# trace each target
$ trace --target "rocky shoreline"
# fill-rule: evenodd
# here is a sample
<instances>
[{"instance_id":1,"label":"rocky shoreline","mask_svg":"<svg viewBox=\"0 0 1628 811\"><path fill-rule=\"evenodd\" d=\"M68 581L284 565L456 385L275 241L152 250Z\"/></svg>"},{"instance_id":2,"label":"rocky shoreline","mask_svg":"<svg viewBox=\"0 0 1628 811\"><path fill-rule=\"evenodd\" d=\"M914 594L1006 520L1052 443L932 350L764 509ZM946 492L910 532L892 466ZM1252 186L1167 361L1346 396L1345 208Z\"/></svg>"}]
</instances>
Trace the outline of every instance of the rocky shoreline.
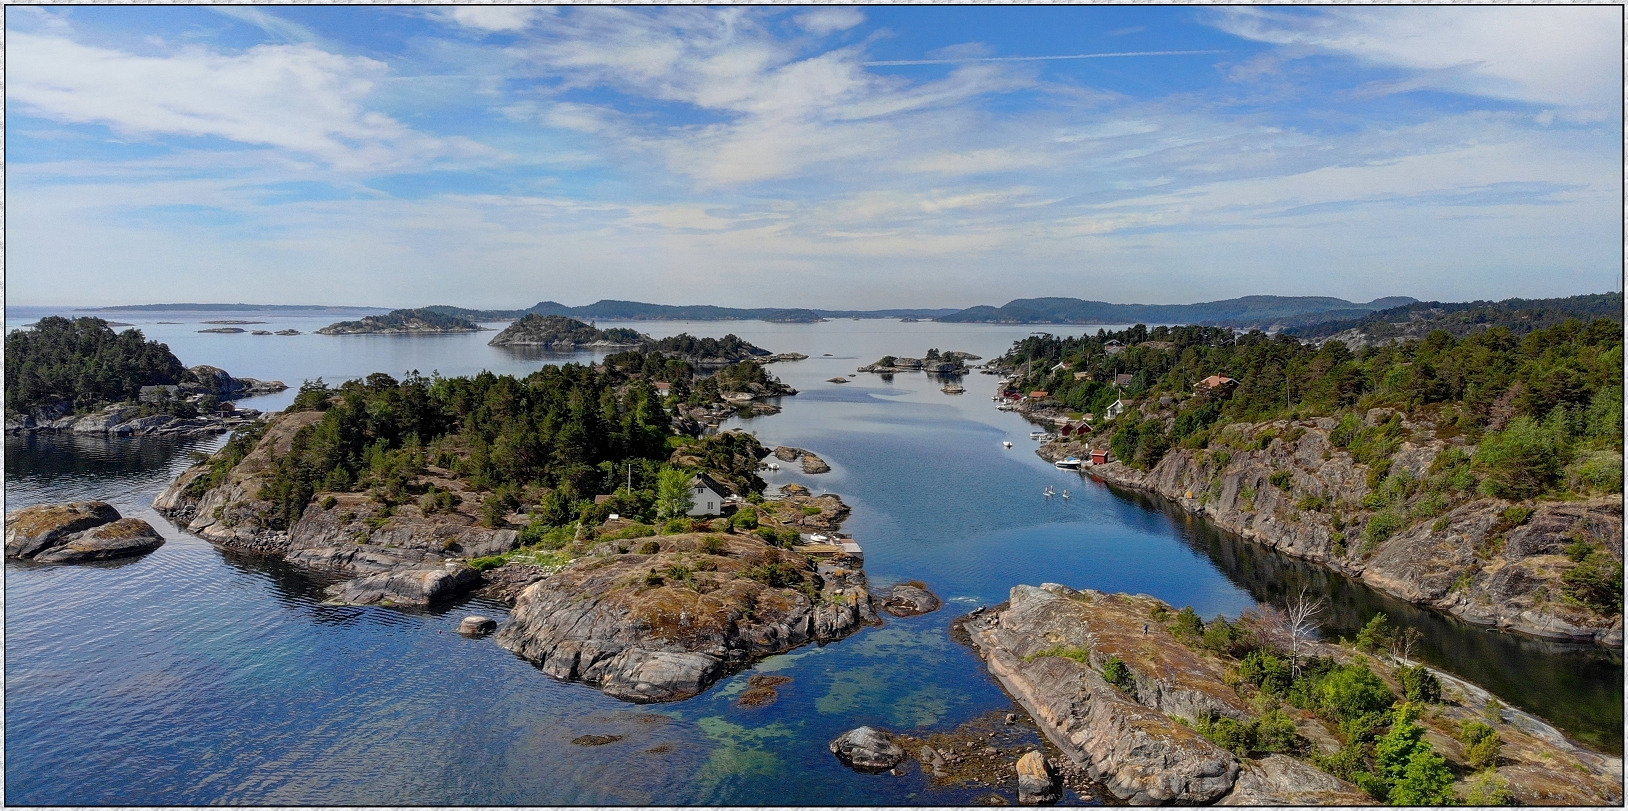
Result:
<instances>
[{"instance_id":1,"label":"rocky shoreline","mask_svg":"<svg viewBox=\"0 0 1628 811\"><path fill-rule=\"evenodd\" d=\"M1291 722L1299 756L1277 753L1249 759L1220 746L1198 730L1220 718L1244 724L1263 713L1262 694L1247 692L1230 664L1199 648L1189 647L1172 634L1173 609L1152 597L1107 594L1049 584L1013 587L1009 602L959 619L953 633L976 650L1003 688L1030 714L1051 743L1117 797L1132 804L1313 805L1368 805L1376 802L1368 794L1301 759L1340 751L1343 733L1319 716L1287 706L1271 709ZM1493 717L1503 744L1497 772L1515 799L1525 804L1620 804L1622 760L1577 747L1539 719L1498 705L1484 690L1436 672L1444 687L1442 703L1422 717L1426 738L1453 763L1467 756L1455 736L1464 721ZM1302 654L1344 663L1367 661L1343 647L1302 640ZM1380 675L1400 694L1402 686L1381 666Z\"/></svg>"},{"instance_id":2,"label":"rocky shoreline","mask_svg":"<svg viewBox=\"0 0 1628 811\"><path fill-rule=\"evenodd\" d=\"M163 545L164 540L146 521L122 517L118 511L106 502L95 501L29 507L10 513L6 518L5 557L42 563L82 563L145 554Z\"/></svg>"},{"instance_id":3,"label":"rocky shoreline","mask_svg":"<svg viewBox=\"0 0 1628 811\"><path fill-rule=\"evenodd\" d=\"M1228 531L1290 555L1316 562L1398 598L1456 616L1473 624L1550 639L1591 642L1610 647L1623 646L1623 616L1606 616L1563 598L1564 573L1576 564L1566 554L1575 543L1591 544L1622 560L1623 506L1621 495L1578 501L1513 502L1479 496L1373 544L1360 541L1357 525L1336 526L1337 515L1309 505L1362 505L1372 491L1369 466L1353 462L1351 454L1329 441L1336 420L1320 418L1235 427L1255 448L1216 450L1172 449L1148 472L1117 461L1083 466L1084 473L1102 481L1162 497ZM1446 445L1438 440L1402 442L1390 468L1423 480ZM1088 439L1046 443L1036 453L1051 462L1072 456L1090 460L1092 449L1107 450L1108 437L1092 434ZM1388 413L1370 413L1368 423L1388 418Z\"/></svg>"},{"instance_id":4,"label":"rocky shoreline","mask_svg":"<svg viewBox=\"0 0 1628 811\"><path fill-rule=\"evenodd\" d=\"M135 403L109 403L93 413L75 414L70 403L65 401L21 416L8 413L5 424L6 434L63 433L112 436L197 436L217 434L251 424L263 416L257 409L235 409L223 404L216 410L190 417L180 417L170 413L154 413L154 407ZM176 385L143 387L143 399L155 404L162 400L196 402L207 396L226 400L285 391L288 387L280 381L264 381L251 378L236 378L215 366L199 365L188 370L192 380Z\"/></svg>"}]
</instances>

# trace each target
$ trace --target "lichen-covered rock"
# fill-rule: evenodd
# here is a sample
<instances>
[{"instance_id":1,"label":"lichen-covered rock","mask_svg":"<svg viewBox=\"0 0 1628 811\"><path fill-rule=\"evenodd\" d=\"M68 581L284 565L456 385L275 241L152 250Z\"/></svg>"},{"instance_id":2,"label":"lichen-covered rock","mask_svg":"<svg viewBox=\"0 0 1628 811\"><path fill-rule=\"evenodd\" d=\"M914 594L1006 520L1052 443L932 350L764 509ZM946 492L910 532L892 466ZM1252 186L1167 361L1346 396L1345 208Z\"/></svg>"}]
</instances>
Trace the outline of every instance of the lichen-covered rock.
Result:
<instances>
[{"instance_id":1,"label":"lichen-covered rock","mask_svg":"<svg viewBox=\"0 0 1628 811\"><path fill-rule=\"evenodd\" d=\"M516 600L511 620L496 636L499 644L527 658L553 677L592 684L613 697L642 702L677 700L699 693L727 673L737 671L757 659L813 641L833 641L875 620L862 572L850 571L841 577L821 577L808 557L768 545L755 535L663 535L653 555L602 549L526 587Z\"/></svg>"},{"instance_id":2,"label":"lichen-covered rock","mask_svg":"<svg viewBox=\"0 0 1628 811\"><path fill-rule=\"evenodd\" d=\"M1512 502L1475 497L1438 517L1412 519L1409 525L1382 542L1363 544L1361 520L1347 516L1344 530L1335 530L1332 512L1300 508L1305 497L1328 504L1361 505L1369 494L1369 468L1329 441L1334 419L1229 426L1226 430L1265 442L1265 447L1219 454L1203 450L1173 449L1150 471L1139 471L1118 461L1092 466L1088 473L1111 483L1158 494L1232 532L1282 552L1317 562L1395 596L1458 616L1466 621L1548 638L1595 642L1619 648L1623 643L1623 616L1602 614L1563 599L1563 575L1576 564L1561 553L1576 540L1585 539L1622 561L1623 501L1619 494L1575 502L1525 502L1533 511L1526 521L1515 527L1502 517ZM1422 478L1448 444L1405 422L1409 433L1391 459L1391 470ZM1069 455L1088 457L1090 443L1105 447L1105 436L1088 440L1046 444L1038 452L1051 461ZM1368 420L1388 419L1388 410L1374 409ZM1273 484L1273 474L1289 473L1287 484Z\"/></svg>"},{"instance_id":3,"label":"lichen-covered rock","mask_svg":"<svg viewBox=\"0 0 1628 811\"><path fill-rule=\"evenodd\" d=\"M14 511L7 516L6 527L5 553L7 557L30 558L51 547L63 542L67 536L98 526L120 520L119 512L106 502L92 501L52 505L39 505Z\"/></svg>"},{"instance_id":4,"label":"lichen-covered rock","mask_svg":"<svg viewBox=\"0 0 1628 811\"><path fill-rule=\"evenodd\" d=\"M857 770L867 772L881 772L892 768L906 758L905 751L884 733L870 726L862 726L847 732L830 742L829 749L844 763Z\"/></svg>"},{"instance_id":5,"label":"lichen-covered rock","mask_svg":"<svg viewBox=\"0 0 1628 811\"><path fill-rule=\"evenodd\" d=\"M119 558L150 552L163 544L164 540L148 523L140 519L124 518L110 505L99 501L29 507L9 514L7 521L6 556L44 563L72 563Z\"/></svg>"}]
</instances>

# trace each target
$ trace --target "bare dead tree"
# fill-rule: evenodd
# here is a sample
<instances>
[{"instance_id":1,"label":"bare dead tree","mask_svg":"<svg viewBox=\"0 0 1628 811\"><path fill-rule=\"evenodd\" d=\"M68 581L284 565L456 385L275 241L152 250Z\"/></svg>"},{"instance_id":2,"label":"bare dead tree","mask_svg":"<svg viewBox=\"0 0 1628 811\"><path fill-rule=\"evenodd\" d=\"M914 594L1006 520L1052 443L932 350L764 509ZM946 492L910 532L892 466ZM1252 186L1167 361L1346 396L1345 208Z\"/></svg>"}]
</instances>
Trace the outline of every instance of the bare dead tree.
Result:
<instances>
[{"instance_id":1,"label":"bare dead tree","mask_svg":"<svg viewBox=\"0 0 1628 811\"><path fill-rule=\"evenodd\" d=\"M1288 602L1283 610L1290 649L1291 665L1297 675L1299 671L1299 656L1302 642L1314 639L1316 634L1316 618L1326 609L1326 601L1321 597L1311 597L1306 589L1302 589L1298 596Z\"/></svg>"},{"instance_id":2,"label":"bare dead tree","mask_svg":"<svg viewBox=\"0 0 1628 811\"><path fill-rule=\"evenodd\" d=\"M1406 666L1412 666L1411 657L1415 649L1422 640L1423 634L1415 628L1407 627L1394 634L1391 641L1391 656Z\"/></svg>"}]
</instances>

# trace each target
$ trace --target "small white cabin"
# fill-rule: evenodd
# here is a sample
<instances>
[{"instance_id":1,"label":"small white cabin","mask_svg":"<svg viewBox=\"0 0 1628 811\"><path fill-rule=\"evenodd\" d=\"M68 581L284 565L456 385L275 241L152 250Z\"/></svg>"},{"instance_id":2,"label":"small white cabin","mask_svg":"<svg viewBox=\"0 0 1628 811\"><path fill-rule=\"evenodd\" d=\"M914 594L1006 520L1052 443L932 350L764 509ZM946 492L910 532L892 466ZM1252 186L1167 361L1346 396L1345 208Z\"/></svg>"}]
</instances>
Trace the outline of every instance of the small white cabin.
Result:
<instances>
[{"instance_id":1,"label":"small white cabin","mask_svg":"<svg viewBox=\"0 0 1628 811\"><path fill-rule=\"evenodd\" d=\"M1125 411L1127 406L1122 399L1118 399L1105 410L1105 416L1107 420L1112 420L1116 418Z\"/></svg>"},{"instance_id":2,"label":"small white cabin","mask_svg":"<svg viewBox=\"0 0 1628 811\"><path fill-rule=\"evenodd\" d=\"M688 515L692 517L698 517L723 514L725 501L730 495L729 490L706 474L699 474L690 480L691 504Z\"/></svg>"}]
</instances>

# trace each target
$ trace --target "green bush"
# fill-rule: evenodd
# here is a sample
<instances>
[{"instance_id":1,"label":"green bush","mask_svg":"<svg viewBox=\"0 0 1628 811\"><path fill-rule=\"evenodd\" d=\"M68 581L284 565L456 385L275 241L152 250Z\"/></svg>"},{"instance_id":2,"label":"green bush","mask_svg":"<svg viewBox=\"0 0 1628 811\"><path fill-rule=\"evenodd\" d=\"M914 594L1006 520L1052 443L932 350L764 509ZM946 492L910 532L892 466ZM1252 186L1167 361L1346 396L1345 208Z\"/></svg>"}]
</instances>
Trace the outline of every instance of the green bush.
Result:
<instances>
[{"instance_id":1,"label":"green bush","mask_svg":"<svg viewBox=\"0 0 1628 811\"><path fill-rule=\"evenodd\" d=\"M1359 632L1355 641L1355 646L1360 650L1371 653L1377 652L1387 647L1390 643L1392 635L1390 628L1388 615L1378 612Z\"/></svg>"},{"instance_id":2,"label":"green bush","mask_svg":"<svg viewBox=\"0 0 1628 811\"><path fill-rule=\"evenodd\" d=\"M1402 667L1397 669L1396 674L1403 685L1406 701L1422 703L1440 703L1442 690L1438 678L1423 665L1416 665L1411 667Z\"/></svg>"},{"instance_id":3,"label":"green bush","mask_svg":"<svg viewBox=\"0 0 1628 811\"><path fill-rule=\"evenodd\" d=\"M735 528L749 530L757 528L758 524L758 514L755 508L749 507L742 507L730 520L731 525Z\"/></svg>"},{"instance_id":4,"label":"green bush","mask_svg":"<svg viewBox=\"0 0 1628 811\"><path fill-rule=\"evenodd\" d=\"M508 560L507 555L497 555L495 556L487 556L474 558L469 561L470 566L482 572L497 568Z\"/></svg>"},{"instance_id":5,"label":"green bush","mask_svg":"<svg viewBox=\"0 0 1628 811\"><path fill-rule=\"evenodd\" d=\"M1024 658L1027 662L1044 657L1056 657L1069 659L1089 666L1090 660L1088 647L1053 646Z\"/></svg>"},{"instance_id":6,"label":"green bush","mask_svg":"<svg viewBox=\"0 0 1628 811\"><path fill-rule=\"evenodd\" d=\"M1116 655L1109 658L1103 665L1101 669L1101 674L1104 680L1125 692L1134 692L1135 687L1134 676L1124 662Z\"/></svg>"},{"instance_id":7,"label":"green bush","mask_svg":"<svg viewBox=\"0 0 1628 811\"><path fill-rule=\"evenodd\" d=\"M1523 416L1514 419L1504 430L1488 433L1482 440L1473 458L1473 468L1484 476L1481 489L1486 495L1513 500L1533 498L1547 491L1558 478L1563 465L1564 440L1556 435L1552 427Z\"/></svg>"},{"instance_id":8,"label":"green bush","mask_svg":"<svg viewBox=\"0 0 1628 811\"><path fill-rule=\"evenodd\" d=\"M1511 528L1525 524L1534 513L1534 509L1527 505L1514 505L1502 511L1501 515L1502 523Z\"/></svg>"},{"instance_id":9,"label":"green bush","mask_svg":"<svg viewBox=\"0 0 1628 811\"><path fill-rule=\"evenodd\" d=\"M1252 651L1245 655L1239 664L1239 675L1244 681L1257 686L1267 693L1280 696L1287 695L1294 682L1292 668L1289 662L1269 651L1263 649Z\"/></svg>"},{"instance_id":10,"label":"green bush","mask_svg":"<svg viewBox=\"0 0 1628 811\"><path fill-rule=\"evenodd\" d=\"M717 535L707 535L701 539L698 547L700 551L706 554L717 555L723 554L725 549L724 541L722 537Z\"/></svg>"},{"instance_id":11,"label":"green bush","mask_svg":"<svg viewBox=\"0 0 1628 811\"><path fill-rule=\"evenodd\" d=\"M1586 452L1564 470L1568 488L1580 493L1620 493L1623 489L1623 477L1624 459L1621 453L1611 450Z\"/></svg>"},{"instance_id":12,"label":"green bush","mask_svg":"<svg viewBox=\"0 0 1628 811\"><path fill-rule=\"evenodd\" d=\"M1210 713L1199 718L1195 727L1198 732L1219 746L1241 757L1262 756L1278 753L1290 753L1299 749L1299 741L1293 720L1281 710L1273 710L1253 721L1243 721Z\"/></svg>"},{"instance_id":13,"label":"green bush","mask_svg":"<svg viewBox=\"0 0 1628 811\"><path fill-rule=\"evenodd\" d=\"M743 569L742 574L746 577L772 587L795 587L803 582L802 573L791 564L777 562L752 566Z\"/></svg>"},{"instance_id":14,"label":"green bush","mask_svg":"<svg viewBox=\"0 0 1628 811\"><path fill-rule=\"evenodd\" d=\"M1489 769L1466 779L1464 790L1463 804L1470 806L1506 806L1515 804L1515 799L1509 790L1508 782L1494 770Z\"/></svg>"},{"instance_id":15,"label":"green bush","mask_svg":"<svg viewBox=\"0 0 1628 811\"><path fill-rule=\"evenodd\" d=\"M1364 528L1361 536L1364 550L1370 550L1387 540L1397 532L1406 527L1407 523L1405 516L1398 510L1394 508L1386 508L1374 513Z\"/></svg>"},{"instance_id":16,"label":"green bush","mask_svg":"<svg viewBox=\"0 0 1628 811\"><path fill-rule=\"evenodd\" d=\"M1491 726L1478 721L1468 720L1462 723L1459 738L1464 745L1465 762L1472 768L1478 770L1496 766L1501 749L1501 737Z\"/></svg>"},{"instance_id":17,"label":"green bush","mask_svg":"<svg viewBox=\"0 0 1628 811\"><path fill-rule=\"evenodd\" d=\"M1201 637L1204 629L1204 623L1191 606L1187 606L1177 613L1171 627L1172 633L1179 637Z\"/></svg>"},{"instance_id":18,"label":"green bush","mask_svg":"<svg viewBox=\"0 0 1628 811\"><path fill-rule=\"evenodd\" d=\"M1254 647L1254 641L1245 626L1228 623L1224 617L1219 616L1204 624L1203 638L1203 646L1211 651L1232 656L1239 656Z\"/></svg>"},{"instance_id":19,"label":"green bush","mask_svg":"<svg viewBox=\"0 0 1628 811\"><path fill-rule=\"evenodd\" d=\"M656 541L646 541L636 548L637 553L643 555L653 555L661 552L661 544Z\"/></svg>"},{"instance_id":20,"label":"green bush","mask_svg":"<svg viewBox=\"0 0 1628 811\"><path fill-rule=\"evenodd\" d=\"M1268 481L1275 487L1281 490L1289 490L1292 479L1292 472L1285 470L1280 470L1270 474Z\"/></svg>"},{"instance_id":21,"label":"green bush","mask_svg":"<svg viewBox=\"0 0 1628 811\"><path fill-rule=\"evenodd\" d=\"M331 494L324 497L321 502L321 508L324 510L331 510L337 503L337 498Z\"/></svg>"},{"instance_id":22,"label":"green bush","mask_svg":"<svg viewBox=\"0 0 1628 811\"><path fill-rule=\"evenodd\" d=\"M1272 710L1256 720L1254 732L1254 751L1264 754L1286 754L1299 750L1299 740L1294 720L1281 710Z\"/></svg>"},{"instance_id":23,"label":"green bush","mask_svg":"<svg viewBox=\"0 0 1628 811\"><path fill-rule=\"evenodd\" d=\"M1447 767L1445 759L1426 743L1410 757L1402 778L1391 785L1387 797L1389 804L1400 806L1441 806L1453 804L1458 800L1452 788L1454 780L1453 774Z\"/></svg>"},{"instance_id":24,"label":"green bush","mask_svg":"<svg viewBox=\"0 0 1628 811\"><path fill-rule=\"evenodd\" d=\"M665 584L665 580L662 574L658 573L655 569L651 569L643 579L643 584L648 587L659 587Z\"/></svg>"},{"instance_id":25,"label":"green bush","mask_svg":"<svg viewBox=\"0 0 1628 811\"><path fill-rule=\"evenodd\" d=\"M1605 615L1616 614L1622 612L1624 583L1622 564L1607 552L1597 548L1590 548L1577 565L1562 574L1562 591L1565 597Z\"/></svg>"},{"instance_id":26,"label":"green bush","mask_svg":"<svg viewBox=\"0 0 1628 811\"><path fill-rule=\"evenodd\" d=\"M1365 664L1359 662L1337 666L1316 680L1312 693L1317 709L1334 719L1343 721L1388 708L1394 703L1395 697L1382 679Z\"/></svg>"}]
</instances>

